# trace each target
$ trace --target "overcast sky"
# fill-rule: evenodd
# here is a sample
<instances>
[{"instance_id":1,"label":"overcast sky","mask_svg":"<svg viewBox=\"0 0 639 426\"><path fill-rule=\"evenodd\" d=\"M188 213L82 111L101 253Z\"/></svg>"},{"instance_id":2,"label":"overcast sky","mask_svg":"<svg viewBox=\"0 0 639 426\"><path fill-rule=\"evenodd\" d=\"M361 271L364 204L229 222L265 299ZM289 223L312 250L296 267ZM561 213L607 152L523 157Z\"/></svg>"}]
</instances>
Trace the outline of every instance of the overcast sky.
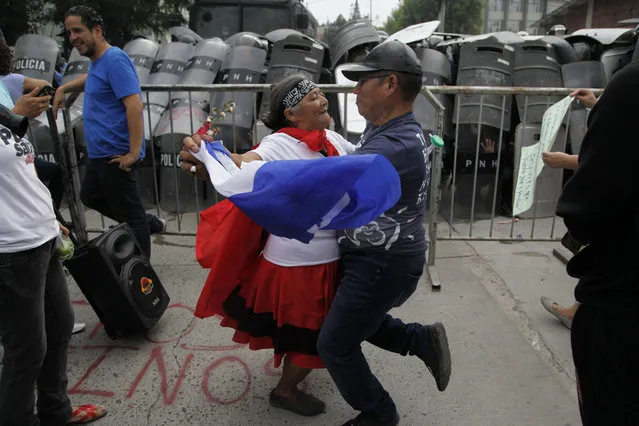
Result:
<instances>
[{"instance_id":1,"label":"overcast sky","mask_svg":"<svg viewBox=\"0 0 639 426\"><path fill-rule=\"evenodd\" d=\"M348 19L351 7L355 0L306 0L305 3L321 25L328 21L334 21L340 13ZM399 0L372 0L372 5L374 21L374 25L383 25L393 9L397 7ZM360 10L362 15L369 15L371 4L371 0L359 0Z\"/></svg>"}]
</instances>

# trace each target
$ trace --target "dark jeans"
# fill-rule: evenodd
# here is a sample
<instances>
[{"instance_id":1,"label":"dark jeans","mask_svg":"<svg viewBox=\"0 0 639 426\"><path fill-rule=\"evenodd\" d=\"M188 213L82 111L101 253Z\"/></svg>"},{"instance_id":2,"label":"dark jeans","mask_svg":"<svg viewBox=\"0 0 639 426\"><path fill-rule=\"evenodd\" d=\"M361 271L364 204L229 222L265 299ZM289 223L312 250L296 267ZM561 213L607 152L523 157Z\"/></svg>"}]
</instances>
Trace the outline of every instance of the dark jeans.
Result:
<instances>
[{"instance_id":1,"label":"dark jeans","mask_svg":"<svg viewBox=\"0 0 639 426\"><path fill-rule=\"evenodd\" d=\"M74 316L69 297L66 278L61 264L55 253L55 239L37 248L15 253L0 253L0 336L4 351L3 367L0 379L0 426L64 425L71 415L71 407L67 392L67 363L68 347L74 322ZM34 413L36 386L37 390L37 417Z\"/></svg>"},{"instance_id":2,"label":"dark jeans","mask_svg":"<svg viewBox=\"0 0 639 426\"><path fill-rule=\"evenodd\" d=\"M53 204L56 209L60 209L60 208L64 194L65 186L61 166L55 163L36 158L34 164L39 178L48 188L51 194Z\"/></svg>"},{"instance_id":3,"label":"dark jeans","mask_svg":"<svg viewBox=\"0 0 639 426\"><path fill-rule=\"evenodd\" d=\"M382 253L352 253L343 255L342 262L344 272L341 282L321 330L318 340L318 351L330 374L345 400L356 410L382 418L393 419L396 411L395 404L371 371L361 349L361 342L366 341L388 351L407 356L416 337L424 339L427 327L416 323L406 324L388 314L390 310L403 304L414 293L425 264L425 255L421 254L405 257L394 256Z\"/></svg>"},{"instance_id":4,"label":"dark jeans","mask_svg":"<svg viewBox=\"0 0 639 426\"><path fill-rule=\"evenodd\" d=\"M135 177L135 169L130 172L122 171L117 164L109 164L109 159L91 159L87 165L85 177L81 190L81 200L86 206L95 210L119 223L128 222L144 253L149 257L151 249L149 222L138 192Z\"/></svg>"}]
</instances>

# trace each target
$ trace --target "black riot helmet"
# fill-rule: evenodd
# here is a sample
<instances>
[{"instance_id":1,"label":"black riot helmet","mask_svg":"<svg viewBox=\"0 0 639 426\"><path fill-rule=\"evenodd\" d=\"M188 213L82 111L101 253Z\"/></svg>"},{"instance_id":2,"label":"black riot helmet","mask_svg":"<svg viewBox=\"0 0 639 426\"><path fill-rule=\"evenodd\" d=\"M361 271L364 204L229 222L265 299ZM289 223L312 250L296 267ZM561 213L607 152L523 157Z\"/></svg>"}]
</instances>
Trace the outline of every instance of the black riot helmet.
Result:
<instances>
[{"instance_id":1,"label":"black riot helmet","mask_svg":"<svg viewBox=\"0 0 639 426\"><path fill-rule=\"evenodd\" d=\"M361 63L354 65L347 70L343 70L343 75L348 79L352 81L358 81L363 75L378 71L395 71L395 72L421 76L422 72L421 64L416 54L409 46L402 42L397 40L387 40L373 49Z\"/></svg>"}]
</instances>

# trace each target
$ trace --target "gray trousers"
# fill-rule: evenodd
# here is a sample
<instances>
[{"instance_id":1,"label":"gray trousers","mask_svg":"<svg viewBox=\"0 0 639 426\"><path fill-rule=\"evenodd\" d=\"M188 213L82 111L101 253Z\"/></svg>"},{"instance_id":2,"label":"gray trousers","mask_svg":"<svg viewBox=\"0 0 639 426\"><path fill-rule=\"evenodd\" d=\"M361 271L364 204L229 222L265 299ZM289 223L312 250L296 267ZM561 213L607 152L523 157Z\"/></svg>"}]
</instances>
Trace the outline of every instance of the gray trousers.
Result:
<instances>
[{"instance_id":1,"label":"gray trousers","mask_svg":"<svg viewBox=\"0 0 639 426\"><path fill-rule=\"evenodd\" d=\"M61 263L55 253L55 239L36 248L16 253L0 253L0 337L4 350L4 356L0 381L0 426L65 425L71 415L71 405L67 393L67 365L68 347L74 322L74 315L69 297L66 279ZM35 391L37 387L37 415Z\"/></svg>"}]
</instances>

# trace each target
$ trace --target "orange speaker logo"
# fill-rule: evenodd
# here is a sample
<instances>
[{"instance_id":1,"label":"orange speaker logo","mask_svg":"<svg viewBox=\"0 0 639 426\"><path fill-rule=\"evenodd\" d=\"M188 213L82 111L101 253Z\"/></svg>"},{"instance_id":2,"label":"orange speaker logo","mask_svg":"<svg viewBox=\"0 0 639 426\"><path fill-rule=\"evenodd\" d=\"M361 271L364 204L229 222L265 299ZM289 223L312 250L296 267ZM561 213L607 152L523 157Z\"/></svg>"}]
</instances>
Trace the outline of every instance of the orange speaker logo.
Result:
<instances>
[{"instance_id":1,"label":"orange speaker logo","mask_svg":"<svg viewBox=\"0 0 639 426\"><path fill-rule=\"evenodd\" d=\"M141 277L141 290L143 294L147 295L151 293L153 289L153 281L147 277L143 277L142 279Z\"/></svg>"}]
</instances>

